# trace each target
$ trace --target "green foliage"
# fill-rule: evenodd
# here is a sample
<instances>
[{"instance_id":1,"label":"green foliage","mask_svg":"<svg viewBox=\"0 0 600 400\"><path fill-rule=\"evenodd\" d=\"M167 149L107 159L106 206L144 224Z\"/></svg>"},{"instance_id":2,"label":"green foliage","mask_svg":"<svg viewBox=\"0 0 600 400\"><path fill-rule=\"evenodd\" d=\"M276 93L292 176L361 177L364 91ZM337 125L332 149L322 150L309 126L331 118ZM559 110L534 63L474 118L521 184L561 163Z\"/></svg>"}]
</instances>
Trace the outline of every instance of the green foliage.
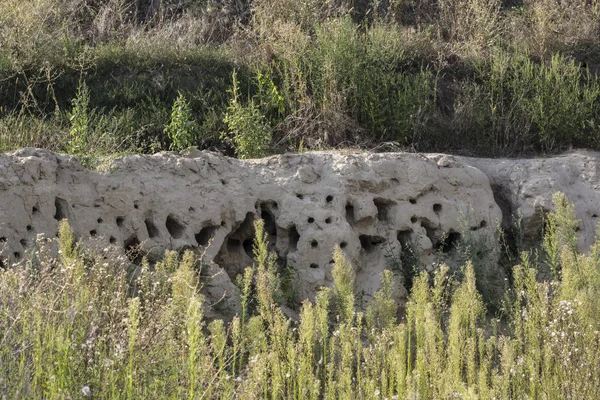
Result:
<instances>
[{"instance_id":1,"label":"green foliage","mask_svg":"<svg viewBox=\"0 0 600 400\"><path fill-rule=\"evenodd\" d=\"M334 285L334 293L339 315L341 321L351 323L354 317L355 302L354 289L356 275L353 266L347 261L345 256L339 246L336 246L333 256L334 262L332 273Z\"/></svg>"},{"instance_id":2,"label":"green foliage","mask_svg":"<svg viewBox=\"0 0 600 400\"><path fill-rule=\"evenodd\" d=\"M59 228L58 232L59 242L59 246L63 259L68 261L73 259L77 255L76 250L76 241L75 237L67 220L63 218L63 220L59 222Z\"/></svg>"},{"instance_id":3,"label":"green foliage","mask_svg":"<svg viewBox=\"0 0 600 400\"><path fill-rule=\"evenodd\" d=\"M237 76L234 72L233 77L232 97L223 120L228 127L228 133L223 133L222 138L232 140L236 153L241 158L258 158L263 157L268 154L272 139L272 130L265 117L259 108L252 98L247 105L243 105L239 97L239 85L237 80Z\"/></svg>"},{"instance_id":4,"label":"green foliage","mask_svg":"<svg viewBox=\"0 0 600 400\"><path fill-rule=\"evenodd\" d=\"M375 328L381 329L388 328L392 328L396 323L396 317L398 309L397 303L393 300L394 280L395 278L393 273L386 269L381 275L382 288L377 292L368 307L365 315L366 317L366 322L367 332L371 332Z\"/></svg>"},{"instance_id":5,"label":"green foliage","mask_svg":"<svg viewBox=\"0 0 600 400\"><path fill-rule=\"evenodd\" d=\"M194 145L197 141L197 134L198 128L197 124L193 119L191 109L183 93L179 93L179 94L173 105L171 113L171 121L165 128L165 132L171 141L170 150L183 150Z\"/></svg>"},{"instance_id":6,"label":"green foliage","mask_svg":"<svg viewBox=\"0 0 600 400\"><path fill-rule=\"evenodd\" d=\"M600 301L600 242L584 255L569 247L576 222L565 196L556 195L556 209L548 216L554 228L546 231L546 240L562 243L560 280L536 281L540 260L524 252L514 270L514 285L510 287L504 312L499 320L488 315L477 287L475 266L469 261L464 265L462 282L455 282L444 265L431 277L425 271L415 278L406 307L406 317L396 321L396 303L393 297L393 274L387 270L382 276L382 286L364 315L354 309L354 271L338 248L334 253L334 288L318 291L315 303L304 301L298 322L284 317L275 300L279 282L262 223L256 223L255 264L243 274L242 302L259 304L257 308L243 307L242 319L205 321L205 308L193 253L168 252L152 269L145 260L132 279L128 260L109 249L99 253L80 246L75 252L66 221L61 223L60 239L38 240L25 261L0 273L0 386L8 398L73 398L88 390L94 398L306 398L310 399L365 398L593 398L600 388ZM51 254L57 240L63 256L57 260ZM329 318L336 312L341 318Z\"/></svg>"},{"instance_id":7,"label":"green foliage","mask_svg":"<svg viewBox=\"0 0 600 400\"><path fill-rule=\"evenodd\" d=\"M553 195L553 201L555 209L549 214L545 220L545 229L542 247L546 255L546 261L557 280L560 276L563 253L565 250L571 254L576 255L578 251L578 239L577 232L579 228L580 221L575 218L574 205L568 201L567 197L562 193L558 192Z\"/></svg>"},{"instance_id":8,"label":"green foliage","mask_svg":"<svg viewBox=\"0 0 600 400\"><path fill-rule=\"evenodd\" d=\"M595 100L600 94L600 80L574 63L574 61L560 54L554 54L548 62L535 63L527 53L519 52L510 53L502 49L495 49L491 55L491 64L480 67L480 73L483 80L483 93L471 92L468 96L480 98L474 117L481 125L481 129L492 135L492 145L501 148L508 148L519 143L528 143L535 144L536 140L547 149L563 146L568 143L579 145L594 145L595 136L588 135L595 130L599 111Z\"/></svg>"},{"instance_id":9,"label":"green foliage","mask_svg":"<svg viewBox=\"0 0 600 400\"><path fill-rule=\"evenodd\" d=\"M86 81L81 81L77 90L77 95L72 101L72 109L70 117L71 127L70 133L71 139L68 146L70 152L80 155L84 154L89 148L89 144L91 133L89 113L89 90L85 82Z\"/></svg>"}]
</instances>

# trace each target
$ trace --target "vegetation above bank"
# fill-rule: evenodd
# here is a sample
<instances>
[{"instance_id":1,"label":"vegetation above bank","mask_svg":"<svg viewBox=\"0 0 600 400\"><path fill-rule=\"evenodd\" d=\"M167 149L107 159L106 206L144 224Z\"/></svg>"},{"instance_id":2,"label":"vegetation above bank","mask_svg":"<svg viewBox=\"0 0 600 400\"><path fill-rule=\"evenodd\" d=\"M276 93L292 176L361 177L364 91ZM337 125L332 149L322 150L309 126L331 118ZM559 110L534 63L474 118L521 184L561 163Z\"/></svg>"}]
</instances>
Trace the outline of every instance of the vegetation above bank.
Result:
<instances>
[{"instance_id":1,"label":"vegetation above bank","mask_svg":"<svg viewBox=\"0 0 600 400\"><path fill-rule=\"evenodd\" d=\"M347 147L451 152L483 156L510 156L563 150L570 147L600 148L600 81L600 2L596 0L523 0L311 0L300 2L289 0L82 0L8 0L0 2L0 151L33 145L88 157L123 152L150 152L194 146L219 150L242 157L256 157L278 152Z\"/></svg>"}]
</instances>

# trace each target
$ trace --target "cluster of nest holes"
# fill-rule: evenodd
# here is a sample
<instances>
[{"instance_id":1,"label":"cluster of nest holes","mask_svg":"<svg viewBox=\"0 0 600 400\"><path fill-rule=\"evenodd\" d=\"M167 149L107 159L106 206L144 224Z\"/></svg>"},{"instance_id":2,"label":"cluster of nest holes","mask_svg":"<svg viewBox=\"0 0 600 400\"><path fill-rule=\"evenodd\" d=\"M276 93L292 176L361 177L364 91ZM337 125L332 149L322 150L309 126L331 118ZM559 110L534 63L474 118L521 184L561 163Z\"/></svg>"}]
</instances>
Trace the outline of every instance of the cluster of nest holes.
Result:
<instances>
[{"instance_id":1,"label":"cluster of nest holes","mask_svg":"<svg viewBox=\"0 0 600 400\"><path fill-rule=\"evenodd\" d=\"M332 220L332 217L328 217L323 221L327 224L331 224ZM315 219L313 217L309 217L307 220L308 223L311 224L315 222Z\"/></svg>"},{"instance_id":2,"label":"cluster of nest holes","mask_svg":"<svg viewBox=\"0 0 600 400\"><path fill-rule=\"evenodd\" d=\"M21 259L21 252L19 251L15 251L14 253L13 251L13 256L17 261ZM24 249L26 249L28 244L26 239L21 239L19 242L23 248ZM1 238L0 236L0 243L4 244L8 242L8 240L6 236L2 236ZM4 269L5 266L2 259L0 257L0 267Z\"/></svg>"},{"instance_id":3,"label":"cluster of nest holes","mask_svg":"<svg viewBox=\"0 0 600 400\"><path fill-rule=\"evenodd\" d=\"M325 202L328 203L332 203L334 199L334 196L332 195L327 195L325 198ZM304 199L304 195L300 193L297 193L296 196L298 199L302 200Z\"/></svg>"}]
</instances>

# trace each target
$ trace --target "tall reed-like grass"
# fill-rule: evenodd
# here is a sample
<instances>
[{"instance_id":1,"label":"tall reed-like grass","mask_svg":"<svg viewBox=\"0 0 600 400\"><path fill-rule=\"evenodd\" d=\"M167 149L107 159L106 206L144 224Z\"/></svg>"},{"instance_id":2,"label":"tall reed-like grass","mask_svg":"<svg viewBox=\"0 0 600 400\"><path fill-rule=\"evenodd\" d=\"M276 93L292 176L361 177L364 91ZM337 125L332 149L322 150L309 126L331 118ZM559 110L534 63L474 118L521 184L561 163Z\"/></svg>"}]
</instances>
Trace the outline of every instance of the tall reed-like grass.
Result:
<instances>
[{"instance_id":1,"label":"tall reed-like grass","mask_svg":"<svg viewBox=\"0 0 600 400\"><path fill-rule=\"evenodd\" d=\"M242 314L229 321L205 319L200 262L193 253L166 252L163 260L152 266L144 259L133 280L129 261L108 248L98 252L76 242L66 220L61 222L58 259L52 249L56 242L39 236L25 260L0 272L0 391L5 398L80 398L88 395L101 399L128 398L250 399L453 398L596 398L600 393L600 242L587 253L579 253L571 247L576 225L572 207L563 195L556 195L550 226L545 235L547 256L524 253L513 271L513 281L506 298L503 315L489 315L476 285L473 263L465 263L461 282L453 282L444 265L431 277L426 271L415 277L405 315L398 315L393 296L395 275L388 271L382 274L382 287L364 313L355 307L354 268L338 247L334 252L333 288L324 288L316 294L316 302L304 301L297 322L285 317L278 304L283 299L275 256L267 251L267 238L262 221L256 222L255 261L241 276ZM553 262L561 273L548 282L535 280L540 262Z\"/></svg>"}]
</instances>

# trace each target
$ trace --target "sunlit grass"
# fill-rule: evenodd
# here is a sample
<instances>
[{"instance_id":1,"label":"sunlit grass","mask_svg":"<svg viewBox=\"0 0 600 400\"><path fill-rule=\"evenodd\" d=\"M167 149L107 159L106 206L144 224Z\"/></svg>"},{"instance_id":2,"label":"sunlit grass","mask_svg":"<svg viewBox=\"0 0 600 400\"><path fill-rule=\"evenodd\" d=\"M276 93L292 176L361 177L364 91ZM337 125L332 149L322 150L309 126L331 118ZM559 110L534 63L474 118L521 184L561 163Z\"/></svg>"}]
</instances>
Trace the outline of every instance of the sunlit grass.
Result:
<instances>
[{"instance_id":1,"label":"sunlit grass","mask_svg":"<svg viewBox=\"0 0 600 400\"><path fill-rule=\"evenodd\" d=\"M557 265L562 279L543 282L536 281L536 265L547 256L524 254L520 264L513 268L514 285L506 295L504 314L491 318L475 285L475 274L471 262L463 266L464 280L453 284L444 265L431 277L425 271L415 279L405 313L397 323L397 305L390 297L395 276L390 272L383 274L383 287L363 314L354 308L354 268L339 249L335 249L334 287L317 293L316 303L303 302L299 322L288 319L276 304L281 288L274 257L268 253L262 222L256 224L255 261L242 278L243 313L229 321L205 321L199 260L191 253L166 252L164 260L152 267L145 261L135 282L130 282L129 261L108 249L96 253L75 242L65 220L60 228L60 256L54 259L50 241L40 236L24 261L0 272L0 389L6 398L146 398L270 398L274 399L435 398L596 398L600 392L600 243L587 254L579 254L567 246L574 236L572 209L562 196L557 196L552 220L555 228L545 237L563 248Z\"/></svg>"}]
</instances>

